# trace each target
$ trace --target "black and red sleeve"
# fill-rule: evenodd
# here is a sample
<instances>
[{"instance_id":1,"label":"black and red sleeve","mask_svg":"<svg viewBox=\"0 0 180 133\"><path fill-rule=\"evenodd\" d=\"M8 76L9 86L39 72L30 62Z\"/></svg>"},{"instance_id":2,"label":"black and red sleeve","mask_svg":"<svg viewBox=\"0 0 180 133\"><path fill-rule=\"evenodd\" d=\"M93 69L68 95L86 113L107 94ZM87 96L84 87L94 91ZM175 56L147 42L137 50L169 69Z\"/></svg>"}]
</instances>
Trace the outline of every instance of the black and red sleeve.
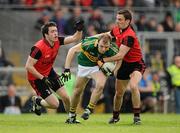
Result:
<instances>
[{"instance_id":1,"label":"black and red sleeve","mask_svg":"<svg viewBox=\"0 0 180 133\"><path fill-rule=\"evenodd\" d=\"M129 47L133 47L134 43L134 38L131 36L127 36L123 38L122 43L124 45L128 46Z\"/></svg>"},{"instance_id":2,"label":"black and red sleeve","mask_svg":"<svg viewBox=\"0 0 180 133\"><path fill-rule=\"evenodd\" d=\"M64 41L65 37L58 37L58 39L60 43L60 45L64 45Z\"/></svg>"},{"instance_id":3,"label":"black and red sleeve","mask_svg":"<svg viewBox=\"0 0 180 133\"><path fill-rule=\"evenodd\" d=\"M113 30L111 30L110 33L112 37L115 37Z\"/></svg>"},{"instance_id":4,"label":"black and red sleeve","mask_svg":"<svg viewBox=\"0 0 180 133\"><path fill-rule=\"evenodd\" d=\"M30 57L31 56L33 58L38 60L38 58L39 60L42 55L41 51L40 50L40 49L35 46L34 45L31 49Z\"/></svg>"}]
</instances>

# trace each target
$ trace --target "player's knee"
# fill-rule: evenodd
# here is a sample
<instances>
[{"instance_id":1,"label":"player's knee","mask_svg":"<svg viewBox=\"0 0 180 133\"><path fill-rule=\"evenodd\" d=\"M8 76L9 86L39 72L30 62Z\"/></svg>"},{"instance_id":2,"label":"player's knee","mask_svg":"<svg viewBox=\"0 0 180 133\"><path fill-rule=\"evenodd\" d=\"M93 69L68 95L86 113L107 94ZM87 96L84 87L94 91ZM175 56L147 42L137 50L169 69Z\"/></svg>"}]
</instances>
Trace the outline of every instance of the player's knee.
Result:
<instances>
[{"instance_id":1,"label":"player's knee","mask_svg":"<svg viewBox=\"0 0 180 133\"><path fill-rule=\"evenodd\" d=\"M137 91L138 89L138 85L133 83L130 83L130 87L132 91Z\"/></svg>"},{"instance_id":2,"label":"player's knee","mask_svg":"<svg viewBox=\"0 0 180 133\"><path fill-rule=\"evenodd\" d=\"M53 101L55 102L51 103L51 107L55 109L57 109L59 106L59 101Z\"/></svg>"},{"instance_id":3,"label":"player's knee","mask_svg":"<svg viewBox=\"0 0 180 133\"><path fill-rule=\"evenodd\" d=\"M103 82L98 82L97 85L100 90L103 90L105 83Z\"/></svg>"},{"instance_id":4,"label":"player's knee","mask_svg":"<svg viewBox=\"0 0 180 133\"><path fill-rule=\"evenodd\" d=\"M101 86L97 86L96 89L96 93L102 93L103 91L104 86L100 85Z\"/></svg>"},{"instance_id":5,"label":"player's knee","mask_svg":"<svg viewBox=\"0 0 180 133\"><path fill-rule=\"evenodd\" d=\"M82 90L78 88L76 88L74 92L75 97L76 96L80 96L82 92Z\"/></svg>"},{"instance_id":6,"label":"player's knee","mask_svg":"<svg viewBox=\"0 0 180 133\"><path fill-rule=\"evenodd\" d=\"M62 98L63 102L66 102L64 103L70 102L70 100L69 96L66 96Z\"/></svg>"},{"instance_id":7,"label":"player's knee","mask_svg":"<svg viewBox=\"0 0 180 133\"><path fill-rule=\"evenodd\" d=\"M124 92L120 90L116 90L116 96L118 97L122 97L124 93L122 93Z\"/></svg>"}]
</instances>

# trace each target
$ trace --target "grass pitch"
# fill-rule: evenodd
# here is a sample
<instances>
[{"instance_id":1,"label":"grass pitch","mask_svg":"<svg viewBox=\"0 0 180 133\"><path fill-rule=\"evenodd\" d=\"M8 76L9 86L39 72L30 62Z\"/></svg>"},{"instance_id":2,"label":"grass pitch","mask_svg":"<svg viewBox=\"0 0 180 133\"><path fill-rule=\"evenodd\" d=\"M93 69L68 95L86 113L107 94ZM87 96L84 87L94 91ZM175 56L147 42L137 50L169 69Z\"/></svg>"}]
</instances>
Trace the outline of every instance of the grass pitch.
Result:
<instances>
[{"instance_id":1,"label":"grass pitch","mask_svg":"<svg viewBox=\"0 0 180 133\"><path fill-rule=\"evenodd\" d=\"M119 123L111 125L107 123L109 119L111 116L111 114L93 114L90 118L89 120L85 121L78 117L77 117L81 122L81 124L75 124L71 125L67 124L64 123L67 117L67 115L63 114L54 114L44 115L40 116L40 117L33 114L13 115L6 115L0 114L0 133L180 133L180 115L170 114L166 115L162 114L143 114L141 115L142 123L141 125L133 125L132 123L133 115L131 114L122 114L121 116L121 120Z\"/></svg>"}]
</instances>

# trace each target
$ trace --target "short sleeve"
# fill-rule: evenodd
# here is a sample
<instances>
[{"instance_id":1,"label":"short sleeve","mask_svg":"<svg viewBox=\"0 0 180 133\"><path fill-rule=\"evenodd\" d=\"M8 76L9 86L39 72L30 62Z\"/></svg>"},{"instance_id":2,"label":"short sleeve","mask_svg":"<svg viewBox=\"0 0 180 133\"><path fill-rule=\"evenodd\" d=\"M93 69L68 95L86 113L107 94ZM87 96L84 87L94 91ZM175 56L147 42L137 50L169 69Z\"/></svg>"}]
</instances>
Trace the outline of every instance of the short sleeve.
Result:
<instances>
[{"instance_id":1,"label":"short sleeve","mask_svg":"<svg viewBox=\"0 0 180 133\"><path fill-rule=\"evenodd\" d=\"M131 36L126 36L124 39L123 37L122 44L128 46L129 47L133 47L134 43L134 38Z\"/></svg>"},{"instance_id":2,"label":"short sleeve","mask_svg":"<svg viewBox=\"0 0 180 133\"><path fill-rule=\"evenodd\" d=\"M112 37L115 37L112 29L110 32L110 33Z\"/></svg>"},{"instance_id":3,"label":"short sleeve","mask_svg":"<svg viewBox=\"0 0 180 133\"><path fill-rule=\"evenodd\" d=\"M40 50L40 49L35 46L34 45L31 49L30 57L31 56L33 58L38 60L38 58L39 60L42 55L41 51Z\"/></svg>"},{"instance_id":4,"label":"short sleeve","mask_svg":"<svg viewBox=\"0 0 180 133\"><path fill-rule=\"evenodd\" d=\"M65 37L58 37L60 44L60 45L64 45L64 41Z\"/></svg>"}]
</instances>

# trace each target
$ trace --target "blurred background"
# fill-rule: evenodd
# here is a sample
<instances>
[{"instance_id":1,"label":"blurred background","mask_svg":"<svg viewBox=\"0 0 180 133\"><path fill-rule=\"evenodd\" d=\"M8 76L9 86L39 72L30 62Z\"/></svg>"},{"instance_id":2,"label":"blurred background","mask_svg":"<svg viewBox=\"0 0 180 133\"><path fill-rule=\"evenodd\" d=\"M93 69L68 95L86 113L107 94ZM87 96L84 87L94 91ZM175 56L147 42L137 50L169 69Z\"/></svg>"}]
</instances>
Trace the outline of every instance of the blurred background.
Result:
<instances>
[{"instance_id":1,"label":"blurred background","mask_svg":"<svg viewBox=\"0 0 180 133\"><path fill-rule=\"evenodd\" d=\"M50 21L53 21L57 23L59 34L61 36L67 36L73 34L75 31L73 26L76 20L84 18L85 22L84 37L91 36L103 32L109 31L115 26L115 17L118 10L126 8L131 10L133 14L133 18L132 25L137 32L143 51L143 56L148 67L139 86L141 94L142 106L142 112L161 113L180 113L180 78L175 80L179 83L175 84L172 75L171 66L174 65L179 69L174 74L178 76L180 67L180 4L180 0L0 0L0 112L18 114L29 112L28 108L30 103L29 98L34 94L26 78L25 63L30 52L30 48L34 45L35 42L42 38L41 32L40 30L42 25ZM96 108L95 112L100 113L108 113L112 112L112 104L114 93L114 77L109 77L105 86L104 92ZM59 54L56 60L55 67L58 72L62 72L65 59L68 49L76 44L66 46L62 46L60 49ZM94 88L94 81L90 80L82 97L82 101L79 106L79 112L81 112L89 99L91 92ZM127 113L132 111L130 90L125 94L122 112ZM74 78L66 84L66 87L69 95L71 96L75 79L77 63L75 58L72 67L72 71L74 74ZM9 100L13 102L4 103L5 96L11 99L20 99L18 100ZM14 111L8 111L8 107L15 107L19 108ZM62 105L57 112L64 112Z\"/></svg>"}]
</instances>

